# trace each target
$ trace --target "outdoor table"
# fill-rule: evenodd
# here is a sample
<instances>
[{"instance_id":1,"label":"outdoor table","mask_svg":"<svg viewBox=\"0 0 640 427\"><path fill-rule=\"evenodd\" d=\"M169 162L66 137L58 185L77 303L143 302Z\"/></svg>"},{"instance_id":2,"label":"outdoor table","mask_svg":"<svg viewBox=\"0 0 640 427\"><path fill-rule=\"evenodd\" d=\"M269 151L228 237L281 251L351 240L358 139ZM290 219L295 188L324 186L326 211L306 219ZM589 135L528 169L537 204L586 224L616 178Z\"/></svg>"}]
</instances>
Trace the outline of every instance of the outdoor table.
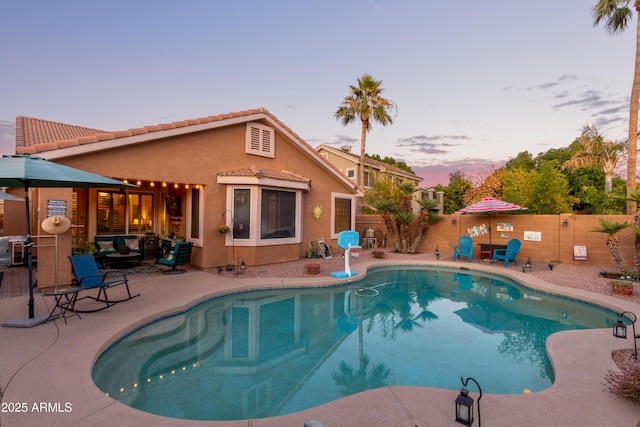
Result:
<instances>
[{"instance_id":1,"label":"outdoor table","mask_svg":"<svg viewBox=\"0 0 640 427\"><path fill-rule=\"evenodd\" d=\"M70 317L77 316L80 320L81 318L75 308L75 304L77 300L78 293L82 288L78 286L67 286L63 287L59 287L42 290L43 296L53 296L55 299L55 304L50 313L47 319L47 321L54 319L61 315L63 318L66 325L67 323L67 318ZM67 315L70 310L74 314ZM57 309L60 313L55 313Z\"/></svg>"},{"instance_id":2,"label":"outdoor table","mask_svg":"<svg viewBox=\"0 0 640 427\"><path fill-rule=\"evenodd\" d=\"M479 254L478 257L481 262L486 258L490 261L492 260L493 250L498 249L506 249L508 245L500 244L479 243L476 245L480 246Z\"/></svg>"},{"instance_id":3,"label":"outdoor table","mask_svg":"<svg viewBox=\"0 0 640 427\"><path fill-rule=\"evenodd\" d=\"M113 253L105 255L105 261L108 267L110 262L112 263L116 263L120 268L124 268L128 267L131 261L136 261L140 257L139 253L130 252L125 254L121 253Z\"/></svg>"}]
</instances>

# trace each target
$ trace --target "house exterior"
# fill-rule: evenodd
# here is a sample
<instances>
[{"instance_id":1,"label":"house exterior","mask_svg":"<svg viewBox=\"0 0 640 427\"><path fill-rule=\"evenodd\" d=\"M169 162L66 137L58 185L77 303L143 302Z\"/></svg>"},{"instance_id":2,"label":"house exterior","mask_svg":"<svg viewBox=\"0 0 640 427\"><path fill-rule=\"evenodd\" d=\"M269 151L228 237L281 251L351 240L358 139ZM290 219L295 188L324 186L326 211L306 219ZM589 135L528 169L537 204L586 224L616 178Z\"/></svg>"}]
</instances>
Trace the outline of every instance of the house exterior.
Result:
<instances>
[{"instance_id":1,"label":"house exterior","mask_svg":"<svg viewBox=\"0 0 640 427\"><path fill-rule=\"evenodd\" d=\"M369 158L365 158L364 183L363 189L371 188L373 182L385 179L390 179L398 183L408 180L413 183L417 190L413 195L413 209L415 213L420 212L421 206L415 201L423 198L434 199L438 201L438 206L431 210L435 213L442 215L443 211L443 192L436 192L431 189L421 189L420 184L423 179L419 176L388 164ZM315 148L319 153L341 171L351 180L358 185L359 175L358 170L360 162L360 157L348 151L337 149L323 144Z\"/></svg>"},{"instance_id":2,"label":"house exterior","mask_svg":"<svg viewBox=\"0 0 640 427\"><path fill-rule=\"evenodd\" d=\"M36 155L51 161L138 185L132 189L40 189L34 200L33 229L38 231L52 197L67 201L67 216L72 219L71 245L77 246L100 235L155 235L168 238L181 238L195 243L192 265L202 269L238 263L241 258L248 266L294 260L307 254L307 243L321 237L334 246L338 232L355 228L356 198L361 193L354 183L266 109L256 109L116 132L109 132L24 117L16 119L16 153ZM224 234L217 230L226 224L232 232Z\"/></svg>"}]
</instances>

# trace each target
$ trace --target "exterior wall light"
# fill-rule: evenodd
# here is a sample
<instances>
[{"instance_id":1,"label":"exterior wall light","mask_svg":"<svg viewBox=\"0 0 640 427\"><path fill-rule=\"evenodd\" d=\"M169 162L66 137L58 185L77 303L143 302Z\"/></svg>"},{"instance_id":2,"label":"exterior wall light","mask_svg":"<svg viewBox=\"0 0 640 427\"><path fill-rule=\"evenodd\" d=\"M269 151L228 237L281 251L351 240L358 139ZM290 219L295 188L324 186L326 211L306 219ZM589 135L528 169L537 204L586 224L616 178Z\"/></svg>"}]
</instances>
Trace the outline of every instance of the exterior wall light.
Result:
<instances>
[{"instance_id":1,"label":"exterior wall light","mask_svg":"<svg viewBox=\"0 0 640 427\"><path fill-rule=\"evenodd\" d=\"M566 218L562 223L563 228L567 228L568 226L568 221Z\"/></svg>"}]
</instances>

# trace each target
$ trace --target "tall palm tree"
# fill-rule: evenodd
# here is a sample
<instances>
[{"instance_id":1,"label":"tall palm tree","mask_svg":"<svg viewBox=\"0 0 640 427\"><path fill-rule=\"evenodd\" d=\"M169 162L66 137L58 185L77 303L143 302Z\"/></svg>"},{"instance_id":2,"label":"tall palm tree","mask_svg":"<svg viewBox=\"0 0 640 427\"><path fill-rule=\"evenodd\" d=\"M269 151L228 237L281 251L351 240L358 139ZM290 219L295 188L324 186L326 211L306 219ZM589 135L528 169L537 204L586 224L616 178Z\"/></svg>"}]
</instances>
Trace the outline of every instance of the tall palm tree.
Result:
<instances>
[{"instance_id":1,"label":"tall palm tree","mask_svg":"<svg viewBox=\"0 0 640 427\"><path fill-rule=\"evenodd\" d=\"M596 125L587 126L583 126L582 135L577 139L581 147L573 156L562 165L562 169L573 170L588 167L599 167L605 174L605 192L608 196L613 187L613 176L622 155L626 151L627 147L626 142L619 142L605 141Z\"/></svg>"},{"instance_id":2,"label":"tall palm tree","mask_svg":"<svg viewBox=\"0 0 640 427\"><path fill-rule=\"evenodd\" d=\"M622 273L626 274L630 272L622 256L620 249L620 242L616 234L630 225L628 222L621 223L608 221L602 218L598 218L601 226L593 229L590 231L604 233L608 235L606 244L612 258Z\"/></svg>"},{"instance_id":3,"label":"tall palm tree","mask_svg":"<svg viewBox=\"0 0 640 427\"><path fill-rule=\"evenodd\" d=\"M362 77L358 78L358 86L350 85L350 94L345 97L341 105L335 113L334 116L336 120L340 120L345 126L359 118L361 122L361 140L359 170L359 180L358 185L364 190L364 170L366 139L366 134L371 128L372 122L377 122L384 126L394 123L390 113L397 110L397 106L390 100L381 97L383 90L381 86L382 80L376 80L369 74L364 73Z\"/></svg>"},{"instance_id":4,"label":"tall palm tree","mask_svg":"<svg viewBox=\"0 0 640 427\"><path fill-rule=\"evenodd\" d=\"M640 101L640 0L633 0L633 7L636 11L636 46L634 74L631 93L629 116L628 143L627 180L626 184L627 202L627 215L635 214L637 203L630 198L631 192L636 188L636 173L638 126L638 105ZM592 14L594 25L599 25L602 21L607 32L615 35L624 31L632 18L632 11L629 5L632 0L600 0L592 7Z\"/></svg>"}]
</instances>

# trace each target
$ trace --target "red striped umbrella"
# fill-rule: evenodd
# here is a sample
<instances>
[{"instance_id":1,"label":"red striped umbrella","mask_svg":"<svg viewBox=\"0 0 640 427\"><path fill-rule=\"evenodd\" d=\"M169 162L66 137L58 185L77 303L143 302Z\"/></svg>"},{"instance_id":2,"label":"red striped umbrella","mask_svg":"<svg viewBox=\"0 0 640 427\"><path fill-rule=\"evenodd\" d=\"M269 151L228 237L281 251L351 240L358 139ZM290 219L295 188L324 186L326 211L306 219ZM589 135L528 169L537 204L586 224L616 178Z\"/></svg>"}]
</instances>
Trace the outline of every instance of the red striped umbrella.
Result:
<instances>
[{"instance_id":1,"label":"red striped umbrella","mask_svg":"<svg viewBox=\"0 0 640 427\"><path fill-rule=\"evenodd\" d=\"M485 213L489 214L489 240L490 250L492 250L491 235L492 235L491 226L491 214L497 212L515 211L528 209L526 207L497 199L493 197L486 197L475 203L456 211L455 214L476 213Z\"/></svg>"}]
</instances>

